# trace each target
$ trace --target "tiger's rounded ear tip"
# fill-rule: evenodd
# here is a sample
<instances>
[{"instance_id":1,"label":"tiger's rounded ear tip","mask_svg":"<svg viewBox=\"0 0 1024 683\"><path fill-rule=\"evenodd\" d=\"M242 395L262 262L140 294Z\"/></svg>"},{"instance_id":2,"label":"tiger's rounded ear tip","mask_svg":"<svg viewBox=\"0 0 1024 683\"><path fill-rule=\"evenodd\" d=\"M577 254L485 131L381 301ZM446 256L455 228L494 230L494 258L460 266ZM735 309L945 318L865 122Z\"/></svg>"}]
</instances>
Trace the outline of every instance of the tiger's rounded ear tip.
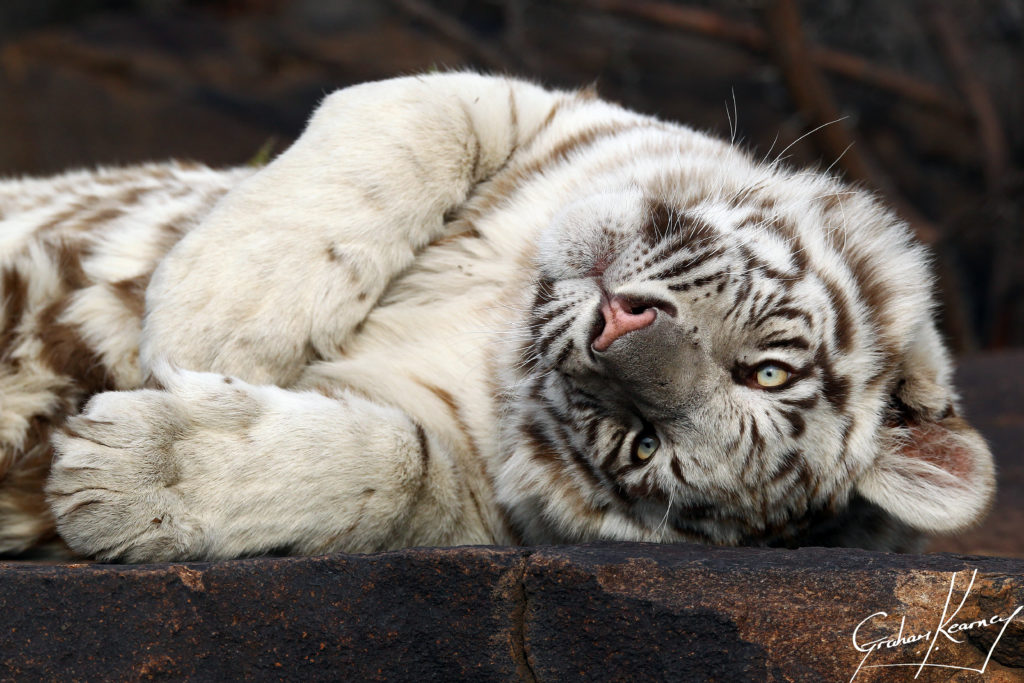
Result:
<instances>
[{"instance_id":1,"label":"tiger's rounded ear tip","mask_svg":"<svg viewBox=\"0 0 1024 683\"><path fill-rule=\"evenodd\" d=\"M980 434L959 417L950 417L943 420L902 429L898 438L882 452L857 483L859 493L905 523L927 534L951 534L963 532L979 525L991 513L996 493L995 463L990 449Z\"/></svg>"}]
</instances>

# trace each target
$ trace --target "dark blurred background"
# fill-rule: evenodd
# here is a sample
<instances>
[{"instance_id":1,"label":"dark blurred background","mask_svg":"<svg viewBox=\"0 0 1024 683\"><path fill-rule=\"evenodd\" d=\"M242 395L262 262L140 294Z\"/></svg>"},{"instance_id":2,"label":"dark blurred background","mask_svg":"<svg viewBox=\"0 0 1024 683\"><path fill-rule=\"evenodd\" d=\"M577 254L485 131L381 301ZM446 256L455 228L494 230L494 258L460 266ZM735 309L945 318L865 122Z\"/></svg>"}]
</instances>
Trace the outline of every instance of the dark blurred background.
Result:
<instances>
[{"instance_id":1,"label":"dark blurred background","mask_svg":"<svg viewBox=\"0 0 1024 683\"><path fill-rule=\"evenodd\" d=\"M557 87L596 84L601 94L624 105L735 138L762 157L784 151L792 164L829 167L884 194L935 249L945 332L958 352L1024 345L1024 237L1021 199L1024 182L1024 0L933 1L849 0L735 0L680 2L637 0L336 0L4 0L0 7L0 176L53 173L67 168L177 157L219 165L259 163L290 144L324 93L355 82L429 70L465 67L523 75Z\"/></svg>"}]
</instances>

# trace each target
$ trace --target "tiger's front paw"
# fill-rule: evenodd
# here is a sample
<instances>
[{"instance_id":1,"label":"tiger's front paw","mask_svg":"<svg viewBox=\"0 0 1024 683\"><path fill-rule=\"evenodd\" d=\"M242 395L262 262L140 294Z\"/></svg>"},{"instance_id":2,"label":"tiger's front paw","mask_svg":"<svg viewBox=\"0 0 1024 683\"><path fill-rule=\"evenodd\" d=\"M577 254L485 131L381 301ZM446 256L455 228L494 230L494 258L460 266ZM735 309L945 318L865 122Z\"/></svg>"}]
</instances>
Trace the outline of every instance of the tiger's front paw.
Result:
<instances>
[{"instance_id":1,"label":"tiger's front paw","mask_svg":"<svg viewBox=\"0 0 1024 683\"><path fill-rule=\"evenodd\" d=\"M189 432L187 405L168 391L107 392L94 397L80 416L69 418L63 431L55 431L53 438L55 457L46 490L60 535L75 551L104 560L145 562L187 559L201 556L204 543L204 530L190 509L192 504L179 485L182 477L181 463L177 462L175 445Z\"/></svg>"}]
</instances>

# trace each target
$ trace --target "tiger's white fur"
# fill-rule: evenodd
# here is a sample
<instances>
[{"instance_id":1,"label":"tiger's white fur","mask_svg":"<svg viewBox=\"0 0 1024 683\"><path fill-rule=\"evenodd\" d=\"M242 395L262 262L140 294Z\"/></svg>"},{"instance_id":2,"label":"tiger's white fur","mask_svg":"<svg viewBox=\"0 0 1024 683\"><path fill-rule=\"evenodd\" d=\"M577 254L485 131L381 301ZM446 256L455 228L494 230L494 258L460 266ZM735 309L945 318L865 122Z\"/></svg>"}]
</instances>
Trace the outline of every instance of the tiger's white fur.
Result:
<instances>
[{"instance_id":1,"label":"tiger's white fur","mask_svg":"<svg viewBox=\"0 0 1024 683\"><path fill-rule=\"evenodd\" d=\"M818 173L788 171L688 128L642 116L582 93L551 92L520 80L447 73L350 87L326 98L297 143L259 172L158 165L0 184L0 264L5 305L2 332L0 550L23 551L55 528L74 551L99 558L135 561L231 557L269 552L371 551L406 546L620 539L790 545L824 543L907 549L916 533L955 530L979 519L994 491L991 457L982 439L956 415L949 358L934 328L927 258L899 221L866 194ZM634 302L655 321L598 351L590 344L603 325L599 307L611 297ZM768 360L794 370L792 383L771 392L751 383L750 369ZM636 456L640 435L655 435L661 444L648 460ZM46 489L53 517L39 503L52 445L56 455Z\"/></svg>"}]
</instances>

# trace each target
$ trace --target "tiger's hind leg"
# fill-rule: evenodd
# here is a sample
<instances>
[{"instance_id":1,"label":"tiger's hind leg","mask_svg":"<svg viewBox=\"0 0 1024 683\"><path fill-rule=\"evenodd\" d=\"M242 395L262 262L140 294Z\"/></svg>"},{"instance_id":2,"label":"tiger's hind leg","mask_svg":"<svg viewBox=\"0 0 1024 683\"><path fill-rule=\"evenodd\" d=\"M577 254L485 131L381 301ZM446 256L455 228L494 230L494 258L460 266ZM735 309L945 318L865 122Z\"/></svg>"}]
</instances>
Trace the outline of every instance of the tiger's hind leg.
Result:
<instances>
[{"instance_id":1,"label":"tiger's hind leg","mask_svg":"<svg viewBox=\"0 0 1024 683\"><path fill-rule=\"evenodd\" d=\"M448 545L459 541L459 483L446 447L401 411L340 391L331 396L251 384L218 374L166 370L158 370L165 389L98 394L54 439L57 455L47 489L60 533L74 550L102 559L136 562L226 558L281 551L304 554L334 551L367 552L415 544Z\"/></svg>"},{"instance_id":2,"label":"tiger's hind leg","mask_svg":"<svg viewBox=\"0 0 1024 683\"><path fill-rule=\"evenodd\" d=\"M50 546L41 554L65 557L71 555L56 536L53 520L42 491L49 471L51 452L46 443L39 443L16 459L9 462L7 470L3 473L0 491L0 555L23 555L30 550L39 548L42 543Z\"/></svg>"},{"instance_id":3,"label":"tiger's hind leg","mask_svg":"<svg viewBox=\"0 0 1024 683\"><path fill-rule=\"evenodd\" d=\"M218 172L199 166L172 162L94 171L79 171L48 178L0 180L0 555L36 553L37 544L55 539L53 518L45 502L43 487L51 456L50 431L75 413L90 394L113 389L135 388L142 383L137 351L149 275L166 252L204 217L223 194L253 172L248 169Z\"/></svg>"},{"instance_id":4,"label":"tiger's hind leg","mask_svg":"<svg viewBox=\"0 0 1024 683\"><path fill-rule=\"evenodd\" d=\"M31 282L12 266L7 265L0 280L0 418L0 556L24 556L28 552L65 558L71 555L57 537L53 520L43 490L52 456L50 433L53 425L61 423L65 416L74 410L84 391L56 368L54 359L62 354L46 355L48 349L71 349L67 344L41 333L40 318L56 298L46 291L45 274Z\"/></svg>"},{"instance_id":5,"label":"tiger's hind leg","mask_svg":"<svg viewBox=\"0 0 1024 683\"><path fill-rule=\"evenodd\" d=\"M68 382L49 373L31 373L32 366L17 369L0 360L0 556L25 557L27 552L37 557L68 558L72 555L56 535L53 518L43 491L52 458L50 437L53 426L61 424L66 414L72 410L80 393Z\"/></svg>"}]
</instances>

